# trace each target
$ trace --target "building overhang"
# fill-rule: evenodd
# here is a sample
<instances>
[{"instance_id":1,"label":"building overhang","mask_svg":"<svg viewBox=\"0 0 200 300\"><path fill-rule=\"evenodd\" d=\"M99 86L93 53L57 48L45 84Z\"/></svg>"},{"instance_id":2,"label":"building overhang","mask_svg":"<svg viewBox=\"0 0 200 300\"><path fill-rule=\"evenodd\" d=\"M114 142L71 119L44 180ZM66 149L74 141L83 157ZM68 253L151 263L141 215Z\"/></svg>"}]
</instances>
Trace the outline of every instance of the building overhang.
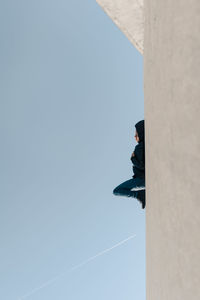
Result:
<instances>
[{"instance_id":1,"label":"building overhang","mask_svg":"<svg viewBox=\"0 0 200 300\"><path fill-rule=\"evenodd\" d=\"M127 0L96 0L97 2L107 14L119 28L127 37L140 53L143 54L144 46L144 9L143 0L131 0L133 1Z\"/></svg>"}]
</instances>

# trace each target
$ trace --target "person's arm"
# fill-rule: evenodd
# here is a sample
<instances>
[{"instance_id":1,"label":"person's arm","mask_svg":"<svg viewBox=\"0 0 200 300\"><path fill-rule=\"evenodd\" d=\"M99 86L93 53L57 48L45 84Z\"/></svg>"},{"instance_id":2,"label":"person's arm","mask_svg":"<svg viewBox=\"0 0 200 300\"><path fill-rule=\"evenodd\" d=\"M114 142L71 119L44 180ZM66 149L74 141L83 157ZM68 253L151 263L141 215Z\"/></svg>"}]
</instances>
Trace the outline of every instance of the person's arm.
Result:
<instances>
[{"instance_id":1,"label":"person's arm","mask_svg":"<svg viewBox=\"0 0 200 300\"><path fill-rule=\"evenodd\" d=\"M143 148L138 145L135 148L135 149L131 157L131 160L135 167L137 167L139 169L144 170L145 168L143 158Z\"/></svg>"}]
</instances>

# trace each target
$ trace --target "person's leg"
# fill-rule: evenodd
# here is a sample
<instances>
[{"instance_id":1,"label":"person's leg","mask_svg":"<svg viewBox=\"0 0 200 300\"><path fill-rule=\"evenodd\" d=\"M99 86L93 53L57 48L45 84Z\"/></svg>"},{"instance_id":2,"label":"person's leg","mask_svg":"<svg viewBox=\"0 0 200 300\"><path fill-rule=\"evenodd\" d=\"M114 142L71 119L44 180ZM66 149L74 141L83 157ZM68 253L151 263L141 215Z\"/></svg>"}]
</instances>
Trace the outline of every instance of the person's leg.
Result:
<instances>
[{"instance_id":1,"label":"person's leg","mask_svg":"<svg viewBox=\"0 0 200 300\"><path fill-rule=\"evenodd\" d=\"M142 204L142 208L144 209L146 205L145 194L145 190L140 190L139 192L138 190L137 198Z\"/></svg>"},{"instance_id":2,"label":"person's leg","mask_svg":"<svg viewBox=\"0 0 200 300\"><path fill-rule=\"evenodd\" d=\"M138 191L145 190L145 178L135 177L134 176L135 180L135 186L130 190L134 191Z\"/></svg>"},{"instance_id":3,"label":"person's leg","mask_svg":"<svg viewBox=\"0 0 200 300\"><path fill-rule=\"evenodd\" d=\"M116 195L129 197L133 197L135 198L137 197L138 191L131 190L133 189L133 188L138 186L140 182L141 181L137 179L139 178L133 178L131 179L126 181L117 186L113 191L113 194Z\"/></svg>"}]
</instances>

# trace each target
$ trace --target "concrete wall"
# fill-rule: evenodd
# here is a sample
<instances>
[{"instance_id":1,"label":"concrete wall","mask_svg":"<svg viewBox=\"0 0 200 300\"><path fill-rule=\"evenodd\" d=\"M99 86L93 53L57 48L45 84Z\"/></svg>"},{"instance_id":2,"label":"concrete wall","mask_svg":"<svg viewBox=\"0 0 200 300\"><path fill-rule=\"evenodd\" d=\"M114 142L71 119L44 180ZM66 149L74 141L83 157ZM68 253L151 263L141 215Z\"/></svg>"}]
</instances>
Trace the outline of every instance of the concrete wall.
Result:
<instances>
[{"instance_id":1,"label":"concrete wall","mask_svg":"<svg viewBox=\"0 0 200 300\"><path fill-rule=\"evenodd\" d=\"M143 0L131 0L133 1L127 0L97 0L97 2L103 9L107 14L119 28L128 38L131 42L141 54L143 53L144 33L144 17Z\"/></svg>"},{"instance_id":2,"label":"concrete wall","mask_svg":"<svg viewBox=\"0 0 200 300\"><path fill-rule=\"evenodd\" d=\"M147 300L200 300L200 294L200 0L167 0L163 1L157 0L145 0L144 74L146 154L146 193L147 199L146 216L147 290Z\"/></svg>"},{"instance_id":3,"label":"concrete wall","mask_svg":"<svg viewBox=\"0 0 200 300\"><path fill-rule=\"evenodd\" d=\"M146 278L147 288L147 300L200 300L200 294L200 149L200 0L167 0L163 1L157 0L145 0L144 7L145 22L144 39L144 92L146 159L146 244L147 266ZM123 20L122 31L124 27L134 36L134 23L136 11L131 8L135 0L97 0L110 10L109 16L114 19Z\"/></svg>"}]
</instances>

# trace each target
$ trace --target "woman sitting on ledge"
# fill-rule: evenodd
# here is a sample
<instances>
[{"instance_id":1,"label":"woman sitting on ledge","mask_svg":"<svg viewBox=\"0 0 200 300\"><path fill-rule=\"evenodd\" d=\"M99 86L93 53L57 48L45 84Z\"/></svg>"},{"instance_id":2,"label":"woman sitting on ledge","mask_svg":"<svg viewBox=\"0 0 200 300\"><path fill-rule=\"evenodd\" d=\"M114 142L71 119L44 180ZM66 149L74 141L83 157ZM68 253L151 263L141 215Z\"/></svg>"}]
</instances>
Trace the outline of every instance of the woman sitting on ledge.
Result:
<instances>
[{"instance_id":1,"label":"woman sitting on ledge","mask_svg":"<svg viewBox=\"0 0 200 300\"><path fill-rule=\"evenodd\" d=\"M133 174L132 179L130 179L124 182L119 185L113 190L113 194L115 195L122 196L131 197L135 198L142 203L142 207L144 210L146 204L145 199L145 143L144 124L144 120L142 120L135 124L136 131L135 132L135 138L138 143L135 147L134 151L131 156L131 160L133 164L133 170L134 176Z\"/></svg>"}]
</instances>

